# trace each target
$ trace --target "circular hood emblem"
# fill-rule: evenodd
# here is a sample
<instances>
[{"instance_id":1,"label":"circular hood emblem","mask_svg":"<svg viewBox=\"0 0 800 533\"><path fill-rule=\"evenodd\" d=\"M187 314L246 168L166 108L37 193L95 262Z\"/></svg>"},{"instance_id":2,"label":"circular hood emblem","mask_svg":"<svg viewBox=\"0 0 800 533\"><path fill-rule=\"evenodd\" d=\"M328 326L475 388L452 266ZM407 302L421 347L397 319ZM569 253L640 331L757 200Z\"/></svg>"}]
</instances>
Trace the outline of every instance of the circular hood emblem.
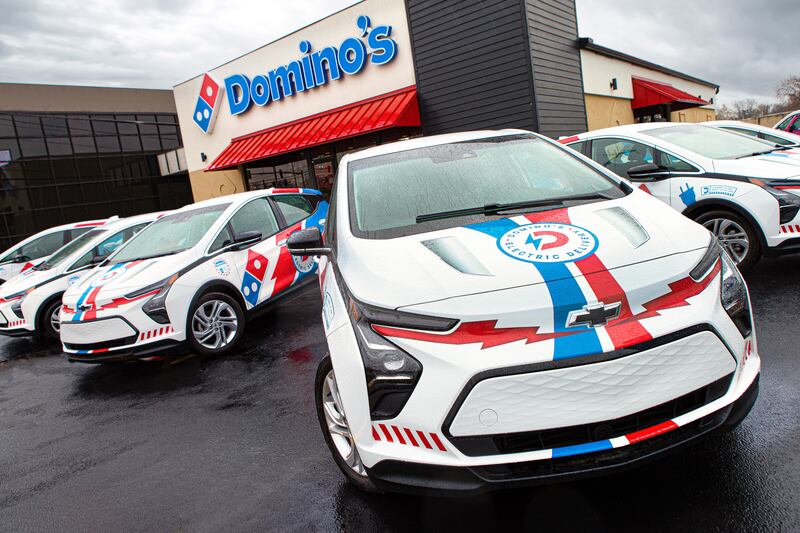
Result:
<instances>
[{"instance_id":1,"label":"circular hood emblem","mask_svg":"<svg viewBox=\"0 0 800 533\"><path fill-rule=\"evenodd\" d=\"M569 224L542 222L538 223L523 225L508 231L498 239L497 244L500 250L507 255L517 260L533 263L561 263L577 261L593 254L598 246L598 241L595 235L586 229Z\"/></svg>"}]
</instances>

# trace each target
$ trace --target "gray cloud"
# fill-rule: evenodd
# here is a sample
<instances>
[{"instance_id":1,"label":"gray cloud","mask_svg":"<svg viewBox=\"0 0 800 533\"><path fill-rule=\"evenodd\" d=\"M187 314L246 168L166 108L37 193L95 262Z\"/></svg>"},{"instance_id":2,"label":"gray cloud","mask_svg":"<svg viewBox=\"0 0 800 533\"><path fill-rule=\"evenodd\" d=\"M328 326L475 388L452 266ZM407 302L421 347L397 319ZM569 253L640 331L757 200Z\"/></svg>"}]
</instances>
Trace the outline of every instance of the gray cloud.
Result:
<instances>
[{"instance_id":1,"label":"gray cloud","mask_svg":"<svg viewBox=\"0 0 800 533\"><path fill-rule=\"evenodd\" d=\"M800 58L794 51L796 41L793 29L800 25L800 3L795 0L708 0L704 2L693 0L672 0L668 2L643 2L635 0L577 0L580 36L593 37L596 42L716 83L721 86L720 101L726 104L738 98L752 97L765 102L775 101L775 85L790 75L800 75Z\"/></svg>"},{"instance_id":2,"label":"gray cloud","mask_svg":"<svg viewBox=\"0 0 800 533\"><path fill-rule=\"evenodd\" d=\"M0 71L1 81L167 88L351 4L355 0L300 0L240 1L227 8L215 0L83 0L74 3L55 0L1 0ZM774 100L775 85L790 74L800 74L800 58L795 52L795 29L800 23L800 3L796 0L727 0L648 2L637 0L577 0L580 35L593 37L596 42L720 84L722 103L749 96L765 101Z\"/></svg>"}]
</instances>

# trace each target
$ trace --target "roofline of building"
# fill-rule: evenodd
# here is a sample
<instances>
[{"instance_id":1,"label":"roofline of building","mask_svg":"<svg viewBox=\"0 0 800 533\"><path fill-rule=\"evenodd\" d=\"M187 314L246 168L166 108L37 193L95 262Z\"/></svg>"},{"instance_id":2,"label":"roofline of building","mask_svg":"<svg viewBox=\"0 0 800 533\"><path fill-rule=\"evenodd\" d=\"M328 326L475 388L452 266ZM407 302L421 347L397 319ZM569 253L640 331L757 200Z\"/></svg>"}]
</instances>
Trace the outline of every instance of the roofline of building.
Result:
<instances>
[{"instance_id":1,"label":"roofline of building","mask_svg":"<svg viewBox=\"0 0 800 533\"><path fill-rule=\"evenodd\" d=\"M682 79L715 88L718 93L720 85L653 63L642 59L595 43L592 38L586 37L580 37L578 41L579 48L587 50L609 57L621 60Z\"/></svg>"}]
</instances>

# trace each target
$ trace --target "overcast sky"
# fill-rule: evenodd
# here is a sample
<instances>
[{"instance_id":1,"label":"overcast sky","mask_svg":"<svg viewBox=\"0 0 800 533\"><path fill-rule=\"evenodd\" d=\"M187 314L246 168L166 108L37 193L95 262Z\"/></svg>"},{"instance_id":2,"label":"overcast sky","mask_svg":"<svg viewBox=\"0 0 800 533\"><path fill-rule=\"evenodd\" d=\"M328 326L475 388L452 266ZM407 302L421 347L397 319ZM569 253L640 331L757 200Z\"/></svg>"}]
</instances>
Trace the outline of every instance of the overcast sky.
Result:
<instances>
[{"instance_id":1,"label":"overcast sky","mask_svg":"<svg viewBox=\"0 0 800 533\"><path fill-rule=\"evenodd\" d=\"M211 0L0 0L0 81L168 88L355 2L351 0L240 0L235 3ZM721 84L720 102L725 103L748 96L767 102L774 100L775 85L790 74L800 74L800 55L796 50L796 30L800 25L800 0L648 0L577 0L580 35L593 37L597 43ZM237 9L224 9L223 4L236 5Z\"/></svg>"}]
</instances>

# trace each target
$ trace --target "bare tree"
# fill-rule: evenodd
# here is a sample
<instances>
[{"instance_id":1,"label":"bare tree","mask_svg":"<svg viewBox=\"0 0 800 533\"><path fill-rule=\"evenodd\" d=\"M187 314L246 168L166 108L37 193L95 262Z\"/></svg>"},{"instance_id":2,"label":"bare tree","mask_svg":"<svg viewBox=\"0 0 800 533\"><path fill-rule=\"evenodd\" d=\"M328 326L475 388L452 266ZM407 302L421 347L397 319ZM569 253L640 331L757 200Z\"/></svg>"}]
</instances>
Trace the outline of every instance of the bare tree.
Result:
<instances>
[{"instance_id":1,"label":"bare tree","mask_svg":"<svg viewBox=\"0 0 800 533\"><path fill-rule=\"evenodd\" d=\"M796 76L790 76L778 84L776 91L776 95L788 109L795 109L800 108L800 77Z\"/></svg>"},{"instance_id":2,"label":"bare tree","mask_svg":"<svg viewBox=\"0 0 800 533\"><path fill-rule=\"evenodd\" d=\"M734 101L732 105L737 119L752 118L750 117L758 116L758 104L756 100L751 98Z\"/></svg>"}]
</instances>

